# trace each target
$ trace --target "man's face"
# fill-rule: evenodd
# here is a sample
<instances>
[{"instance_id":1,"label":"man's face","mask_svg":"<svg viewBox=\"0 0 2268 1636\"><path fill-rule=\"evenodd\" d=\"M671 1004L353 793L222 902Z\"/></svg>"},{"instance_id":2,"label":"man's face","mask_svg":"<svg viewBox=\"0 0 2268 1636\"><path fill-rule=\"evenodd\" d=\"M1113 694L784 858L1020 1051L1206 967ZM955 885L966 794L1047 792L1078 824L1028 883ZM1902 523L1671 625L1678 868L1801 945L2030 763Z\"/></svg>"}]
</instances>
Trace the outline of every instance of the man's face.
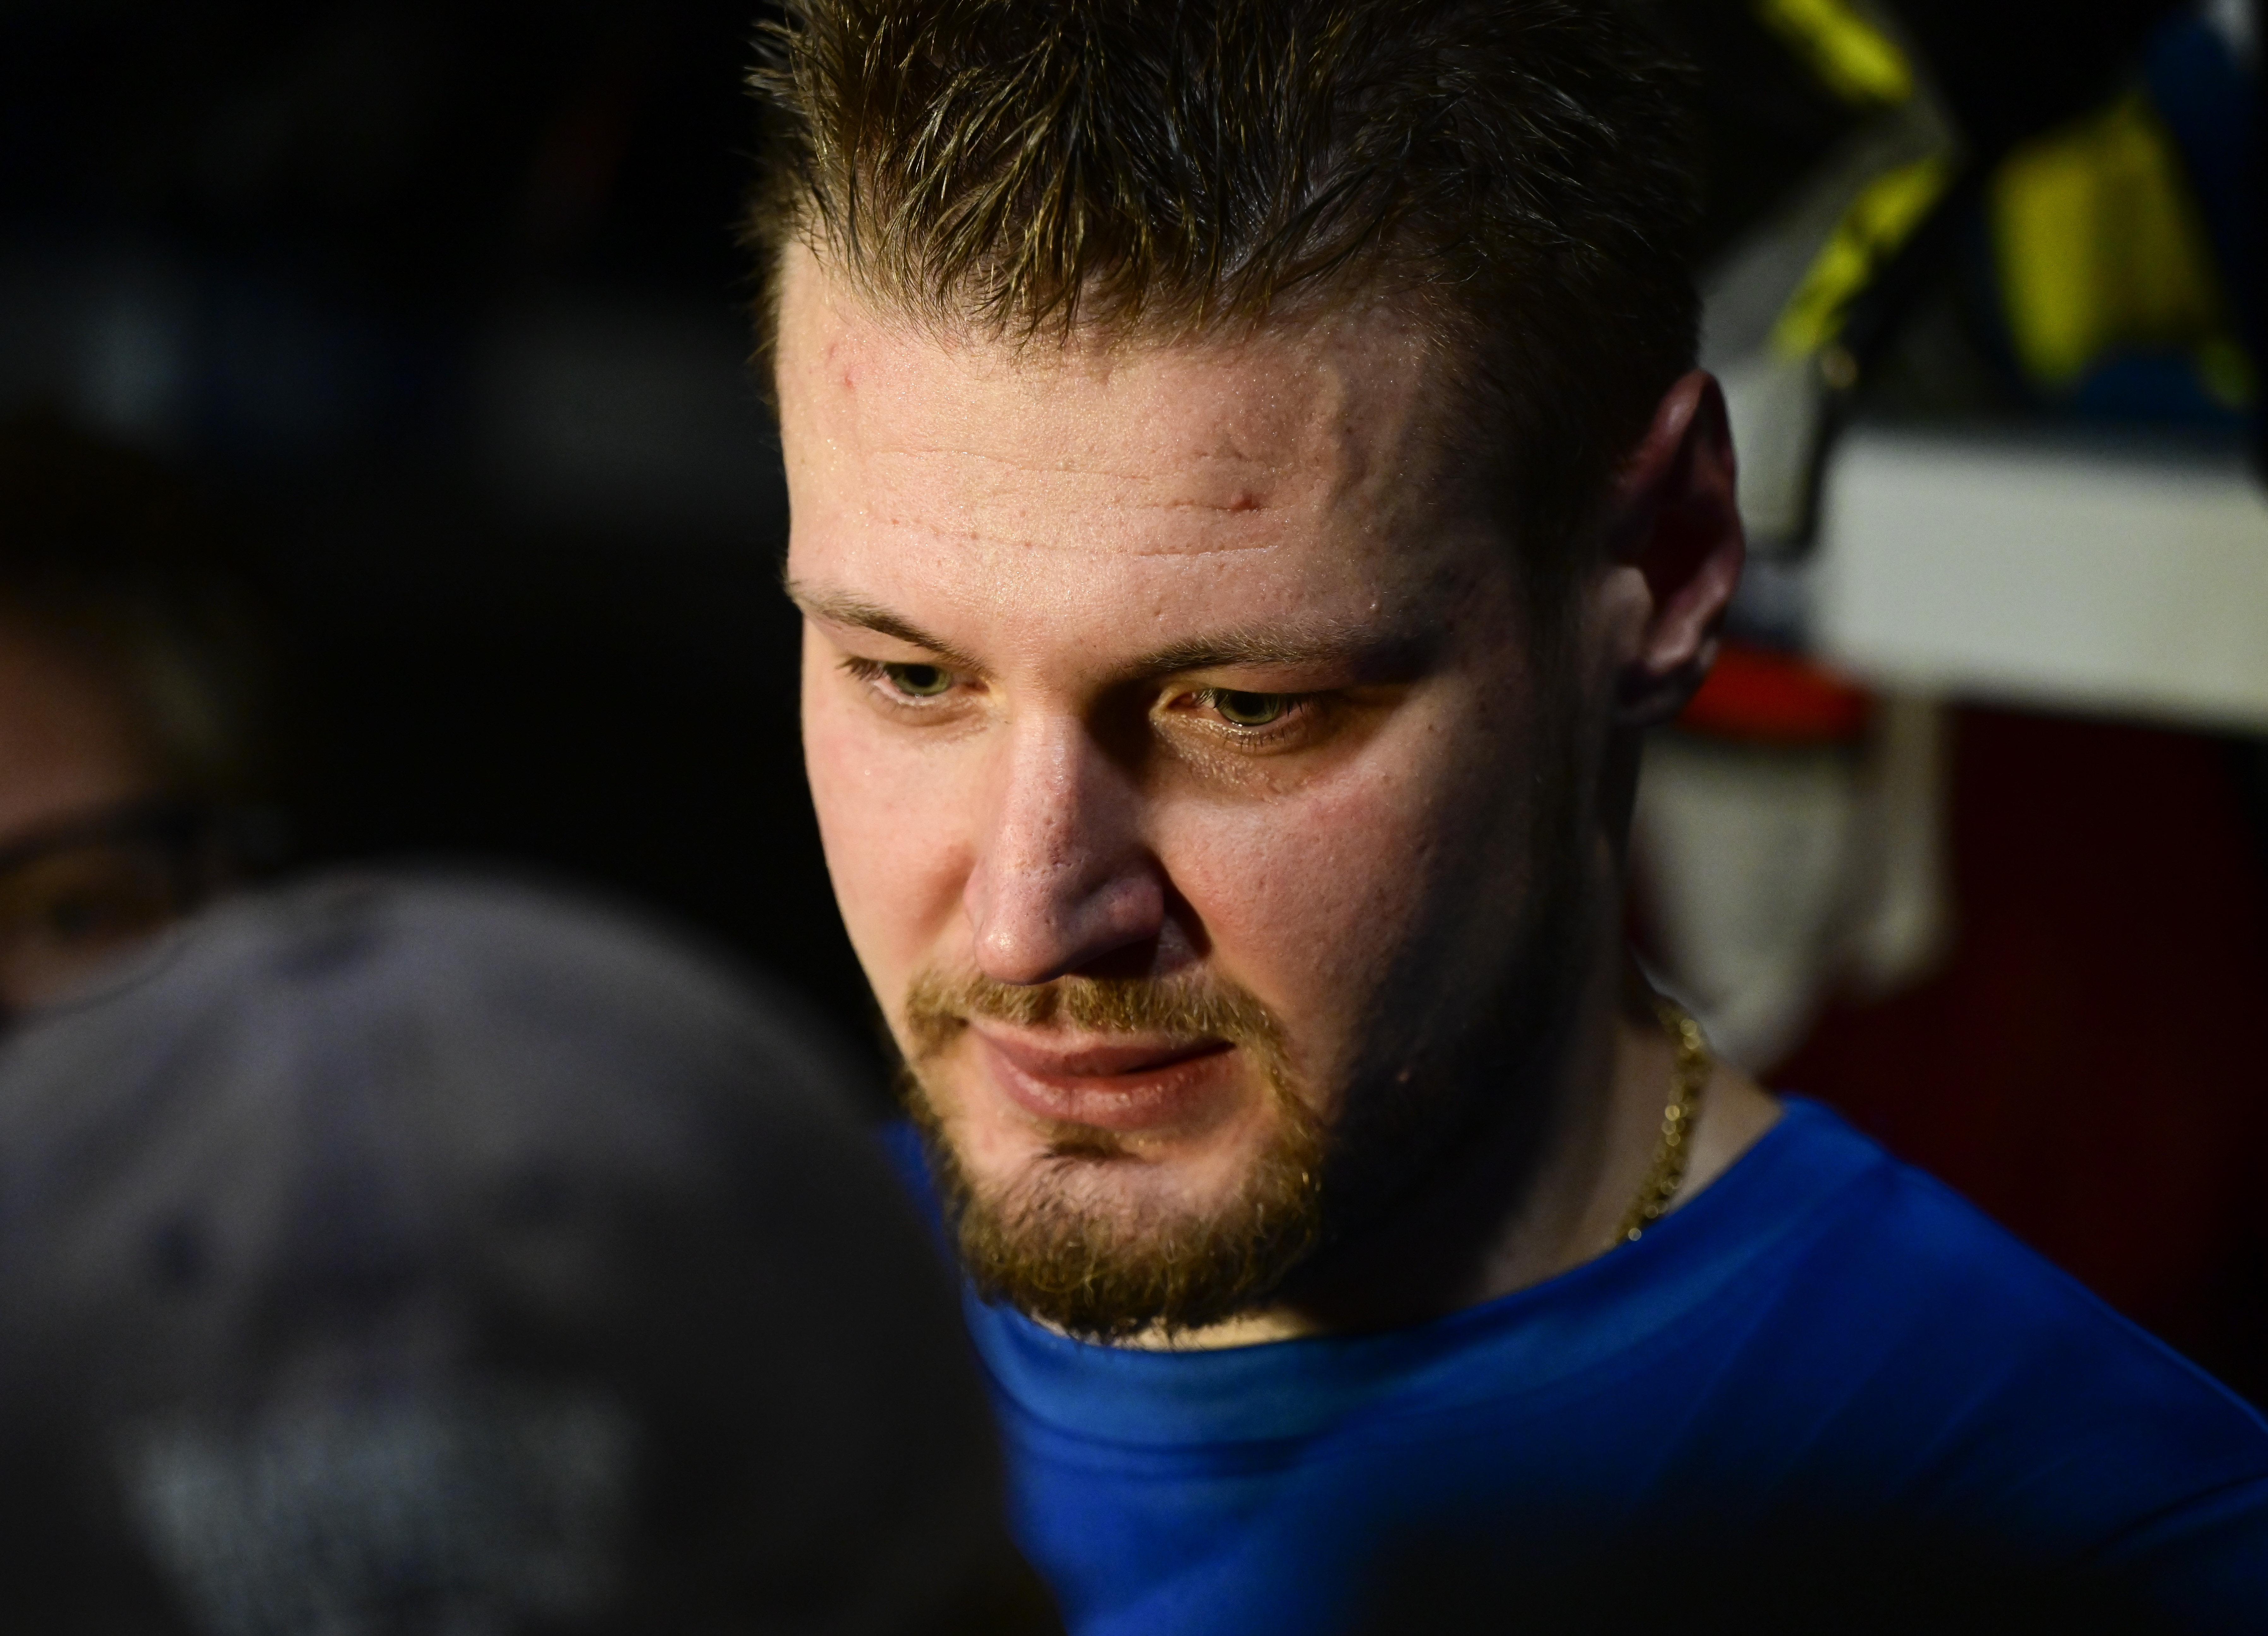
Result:
<instances>
[{"instance_id":1,"label":"man's face","mask_svg":"<svg viewBox=\"0 0 2268 1636\"><path fill-rule=\"evenodd\" d=\"M11 610L0 608L0 1021L70 994L174 915L174 879L140 847L109 844L68 844L63 840L74 829L151 799L163 791L162 769L114 678Z\"/></svg>"},{"instance_id":2,"label":"man's face","mask_svg":"<svg viewBox=\"0 0 2268 1636\"><path fill-rule=\"evenodd\" d=\"M1455 400L1435 347L1415 325L1379 308L1229 342L1068 347L937 335L874 313L800 254L784 285L777 376L793 522L788 571L807 617L802 706L809 773L833 879L851 937L917 1077L916 1110L945 1150L957 1200L979 1219L990 1283L1074 1330L1209 1322L1267 1290L1305 1248L1325 1182L1345 1191L1400 1161L1375 1147L1471 1065L1535 940L1567 791L1547 680L1530 661L1509 542L1441 433ZM1233 1265L1192 1290L1159 1269L1208 1257Z\"/></svg>"},{"instance_id":3,"label":"man's face","mask_svg":"<svg viewBox=\"0 0 2268 1636\"><path fill-rule=\"evenodd\" d=\"M0 850L68 822L154 794L160 780L154 756L111 679L8 609L0 609Z\"/></svg>"}]
</instances>

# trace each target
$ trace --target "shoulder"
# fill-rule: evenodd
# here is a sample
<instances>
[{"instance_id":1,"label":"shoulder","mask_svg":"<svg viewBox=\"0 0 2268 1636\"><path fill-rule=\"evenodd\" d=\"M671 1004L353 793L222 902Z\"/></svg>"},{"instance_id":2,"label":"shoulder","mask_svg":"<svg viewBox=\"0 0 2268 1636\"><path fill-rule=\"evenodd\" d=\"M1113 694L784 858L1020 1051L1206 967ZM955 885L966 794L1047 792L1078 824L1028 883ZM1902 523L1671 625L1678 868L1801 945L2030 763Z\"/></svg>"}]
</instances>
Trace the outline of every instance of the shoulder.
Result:
<instances>
[{"instance_id":1,"label":"shoulder","mask_svg":"<svg viewBox=\"0 0 2268 1636\"><path fill-rule=\"evenodd\" d=\"M2108 1539L2132 1520L2241 1485L2268 1480L2268 1426L2250 1405L2105 1304L1941 1183L1896 1161L1820 1106L1792 1099L1786 1117L1725 1180L1757 1167L1743 1205L1756 1215L1785 1204L1800 1221L1772 1254L1769 1286L1755 1293L1747 1315L1776 1419L1802 1424L1897 1472L1903 1483L1980 1498L1989 1490L2019 1513L2038 1507Z\"/></svg>"},{"instance_id":2,"label":"shoulder","mask_svg":"<svg viewBox=\"0 0 2268 1636\"><path fill-rule=\"evenodd\" d=\"M2195 1615L2210 1628L2231 1609L2268 1602L2268 1426L2250 1406L2116 1312L1941 1183L1902 1163L1819 1105L1791 1098L1786 1116L1712 1188L1629 1250L1633 1259L1659 1236L1657 1279L1710 1277L1713 1293L1653 1346L1657 1367L1687 1382L1684 1452L1727 1517L1781 1526L1793 1517L1872 1538L1884 1522L1918 1538L1967 1539L2046 1563L2094 1562L2153 1610Z\"/></svg>"},{"instance_id":3,"label":"shoulder","mask_svg":"<svg viewBox=\"0 0 2268 1636\"><path fill-rule=\"evenodd\" d=\"M2193 1402L2268 1441L2268 1424L2232 1393L2126 1319L1945 1184L1896 1159L1820 1104L1790 1097L1786 1116L1726 1180L1753 1180L1744 1214L1796 1217L1778 1261L1779 1299L1788 1305L1837 1315L1870 1343L1915 1347L1972 1367L1997 1359L1996 1374L2027 1360L2051 1357L2059 1373L2099 1381L2124 1379L2169 1399Z\"/></svg>"}]
</instances>

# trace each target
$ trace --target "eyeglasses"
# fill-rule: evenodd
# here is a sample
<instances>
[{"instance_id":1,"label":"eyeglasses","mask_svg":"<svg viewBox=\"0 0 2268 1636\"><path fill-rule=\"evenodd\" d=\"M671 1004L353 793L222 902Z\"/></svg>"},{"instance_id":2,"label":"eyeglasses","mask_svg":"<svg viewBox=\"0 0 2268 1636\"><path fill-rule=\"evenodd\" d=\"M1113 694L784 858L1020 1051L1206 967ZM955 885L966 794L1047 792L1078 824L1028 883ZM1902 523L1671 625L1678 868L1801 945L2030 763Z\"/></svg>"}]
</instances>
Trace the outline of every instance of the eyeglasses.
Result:
<instances>
[{"instance_id":1,"label":"eyeglasses","mask_svg":"<svg viewBox=\"0 0 2268 1636\"><path fill-rule=\"evenodd\" d=\"M119 808L0 848L0 1022L60 1002L89 998L139 976L163 950L166 932L219 892L239 873L244 855L239 816L205 807L164 802Z\"/></svg>"}]
</instances>

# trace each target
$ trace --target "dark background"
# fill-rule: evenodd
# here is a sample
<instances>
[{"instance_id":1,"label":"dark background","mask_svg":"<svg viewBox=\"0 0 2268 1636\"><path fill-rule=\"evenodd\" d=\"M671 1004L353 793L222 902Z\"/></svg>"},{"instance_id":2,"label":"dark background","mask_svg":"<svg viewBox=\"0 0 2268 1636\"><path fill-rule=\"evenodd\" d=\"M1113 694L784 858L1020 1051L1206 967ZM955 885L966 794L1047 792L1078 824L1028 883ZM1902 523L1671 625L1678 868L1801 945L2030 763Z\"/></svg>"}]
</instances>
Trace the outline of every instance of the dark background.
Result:
<instances>
[{"instance_id":1,"label":"dark background","mask_svg":"<svg viewBox=\"0 0 2268 1636\"><path fill-rule=\"evenodd\" d=\"M800 773L795 713L797 623L776 588L785 516L775 443L747 375L735 219L754 112L740 84L755 27L744 0L572 0L540 5L403 0L61 1L0 4L0 409L44 399L78 422L157 450L198 473L259 529L284 607L297 726L285 792L302 860L406 851L489 855L629 890L757 955L863 1030L864 991L833 910Z\"/></svg>"}]
</instances>

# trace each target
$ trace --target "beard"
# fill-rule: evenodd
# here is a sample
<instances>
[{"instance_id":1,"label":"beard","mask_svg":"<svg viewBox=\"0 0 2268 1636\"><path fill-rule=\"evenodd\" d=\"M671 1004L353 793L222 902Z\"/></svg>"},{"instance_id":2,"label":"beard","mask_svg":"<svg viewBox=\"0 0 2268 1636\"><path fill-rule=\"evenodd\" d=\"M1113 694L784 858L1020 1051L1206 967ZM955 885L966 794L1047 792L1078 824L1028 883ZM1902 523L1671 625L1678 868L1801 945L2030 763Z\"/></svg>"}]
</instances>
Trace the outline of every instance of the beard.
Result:
<instances>
[{"instance_id":1,"label":"beard","mask_svg":"<svg viewBox=\"0 0 2268 1636\"><path fill-rule=\"evenodd\" d=\"M907 1026L914 1049L900 1088L909 1115L922 1135L946 1223L968 1279L982 1299L1008 1303L1071 1335L1101 1341L1204 1328L1248 1309L1276 1292L1315 1248L1322 1234L1323 1123L1293 1082L1280 1024L1255 997L1219 979L1152 980L1067 977L1037 987L1010 986L975 976L951 982L933 975L916 979L906 1002ZM976 1018L1033 1027L1057 1023L1089 1033L1219 1038L1241 1050L1257 1067L1273 1114L1270 1136L1228 1198L1201 1212L1147 1205L1130 1212L1102 1208L1093 1197L1100 1167L1140 1162L1113 1133L1082 1125L1054 1126L1041 1160L1010 1183L982 1188L962 1163L922 1076Z\"/></svg>"},{"instance_id":2,"label":"beard","mask_svg":"<svg viewBox=\"0 0 2268 1636\"><path fill-rule=\"evenodd\" d=\"M1439 940L1412 940L1361 1006L1351 1031L1370 1045L1347 1065L1327 1123L1294 1073L1283 1026L1258 999L1222 978L1203 976L1162 980L1070 976L1031 987L928 973L915 978L905 1003L910 1055L899 1091L926 1150L948 1230L976 1291L1079 1338L1103 1340L1202 1329L1326 1282L1376 1235L1436 1195L1454 1198L1474 1164L1494 1168L1498 1187L1482 1205L1499 1210L1545 1142L1554 1111L1547 1093L1567 1050L1596 945L1612 947L1619 933L1591 881L1596 816L1585 794L1601 777L1576 726L1581 714L1560 690L1538 692L1535 801L1518 815L1524 880ZM1241 1049L1258 1068L1275 1116L1266 1142L1228 1196L1207 1209L1116 1209L1098 1183L1101 1167L1143 1162L1112 1132L1075 1124L1054 1126L1042 1159L1009 1183L987 1187L968 1170L923 1077L979 1018L1034 1028L1054 1022L1090 1033L1219 1038ZM1454 971L1486 971L1476 987L1448 982Z\"/></svg>"}]
</instances>

